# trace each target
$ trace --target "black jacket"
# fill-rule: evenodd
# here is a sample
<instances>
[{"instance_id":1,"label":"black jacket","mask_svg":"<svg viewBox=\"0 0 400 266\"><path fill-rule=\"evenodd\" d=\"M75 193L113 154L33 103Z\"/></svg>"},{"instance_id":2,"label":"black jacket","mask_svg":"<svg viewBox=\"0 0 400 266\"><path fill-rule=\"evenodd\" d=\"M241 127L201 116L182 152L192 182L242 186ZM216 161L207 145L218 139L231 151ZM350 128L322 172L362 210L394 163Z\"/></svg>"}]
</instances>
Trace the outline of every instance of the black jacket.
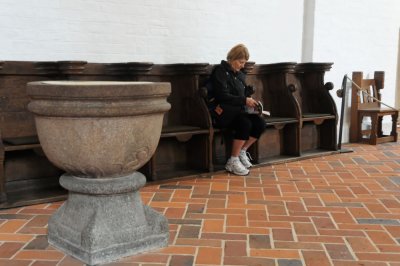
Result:
<instances>
[{"instance_id":1,"label":"black jacket","mask_svg":"<svg viewBox=\"0 0 400 266\"><path fill-rule=\"evenodd\" d=\"M245 78L245 74L241 71L234 73L229 64L225 61L221 61L221 64L215 67L212 74L212 83L215 100L214 106L218 106L222 112L217 113L213 107L210 111L213 121L214 126L221 128L224 128L229 126L237 116L244 112L244 108L246 104L246 98L245 94L246 90Z\"/></svg>"},{"instance_id":2,"label":"black jacket","mask_svg":"<svg viewBox=\"0 0 400 266\"><path fill-rule=\"evenodd\" d=\"M244 107L246 104L245 87L246 89L245 78L245 74L240 71L235 73L231 68L228 62L222 60L220 65L216 66L213 72L212 79L216 102L219 104L225 104Z\"/></svg>"}]
</instances>

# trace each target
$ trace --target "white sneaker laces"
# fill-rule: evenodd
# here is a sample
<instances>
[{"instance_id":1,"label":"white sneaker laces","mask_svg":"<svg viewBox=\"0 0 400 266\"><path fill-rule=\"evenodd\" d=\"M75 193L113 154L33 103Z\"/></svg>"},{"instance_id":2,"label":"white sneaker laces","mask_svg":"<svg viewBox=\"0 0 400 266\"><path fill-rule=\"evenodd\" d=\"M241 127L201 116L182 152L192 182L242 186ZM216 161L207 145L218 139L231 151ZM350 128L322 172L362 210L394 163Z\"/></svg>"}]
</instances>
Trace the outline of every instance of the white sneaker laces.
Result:
<instances>
[{"instance_id":1,"label":"white sneaker laces","mask_svg":"<svg viewBox=\"0 0 400 266\"><path fill-rule=\"evenodd\" d=\"M247 167L247 168L252 166L252 164L250 160L253 160L249 152L241 151L239 157L244 166Z\"/></svg>"}]
</instances>

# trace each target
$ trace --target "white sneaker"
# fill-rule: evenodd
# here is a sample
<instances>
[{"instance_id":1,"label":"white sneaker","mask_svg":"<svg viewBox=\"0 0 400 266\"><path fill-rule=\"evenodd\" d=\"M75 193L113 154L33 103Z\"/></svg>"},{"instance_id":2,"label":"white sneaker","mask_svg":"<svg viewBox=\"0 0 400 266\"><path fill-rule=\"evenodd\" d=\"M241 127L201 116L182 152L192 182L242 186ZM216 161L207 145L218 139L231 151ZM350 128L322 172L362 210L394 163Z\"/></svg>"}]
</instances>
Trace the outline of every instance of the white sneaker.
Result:
<instances>
[{"instance_id":1,"label":"white sneaker","mask_svg":"<svg viewBox=\"0 0 400 266\"><path fill-rule=\"evenodd\" d=\"M232 174L243 176L243 175L247 175L249 174L249 170L244 167L244 166L238 158L236 159L229 158L225 166L225 169L229 172L234 173Z\"/></svg>"},{"instance_id":2,"label":"white sneaker","mask_svg":"<svg viewBox=\"0 0 400 266\"><path fill-rule=\"evenodd\" d=\"M249 168L253 166L253 164L249 161L252 159L250 155L251 154L243 150L241 150L239 156L239 158L244 167Z\"/></svg>"}]
</instances>

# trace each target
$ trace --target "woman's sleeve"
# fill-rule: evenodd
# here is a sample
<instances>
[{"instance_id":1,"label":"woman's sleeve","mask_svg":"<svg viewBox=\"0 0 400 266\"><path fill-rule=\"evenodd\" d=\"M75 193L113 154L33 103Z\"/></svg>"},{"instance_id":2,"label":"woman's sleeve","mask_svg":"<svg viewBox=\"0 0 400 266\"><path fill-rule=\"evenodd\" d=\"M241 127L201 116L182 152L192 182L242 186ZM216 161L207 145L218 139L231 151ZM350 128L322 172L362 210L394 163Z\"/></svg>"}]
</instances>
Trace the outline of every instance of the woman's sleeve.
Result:
<instances>
[{"instance_id":1,"label":"woman's sleeve","mask_svg":"<svg viewBox=\"0 0 400 266\"><path fill-rule=\"evenodd\" d=\"M226 71L221 67L216 67L213 77L212 82L213 80L213 87L215 91L215 95L217 102L221 103L225 103L233 105L245 105L246 103L246 97L242 96L235 95L230 93L230 89L228 87L228 75Z\"/></svg>"}]
</instances>

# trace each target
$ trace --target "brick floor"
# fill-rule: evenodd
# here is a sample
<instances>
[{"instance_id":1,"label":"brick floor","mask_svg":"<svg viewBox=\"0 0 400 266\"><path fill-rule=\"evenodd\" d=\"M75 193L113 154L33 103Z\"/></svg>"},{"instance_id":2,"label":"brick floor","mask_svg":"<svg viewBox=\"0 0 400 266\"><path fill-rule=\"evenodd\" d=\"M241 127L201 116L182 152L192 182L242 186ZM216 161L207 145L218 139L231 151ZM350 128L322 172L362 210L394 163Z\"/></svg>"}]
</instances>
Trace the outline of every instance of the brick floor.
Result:
<instances>
[{"instance_id":1,"label":"brick floor","mask_svg":"<svg viewBox=\"0 0 400 266\"><path fill-rule=\"evenodd\" d=\"M195 177L155 184L148 184L141 192L143 201L168 217L170 225L169 247L140 255L128 257L106 265L135 265L139 266L162 265L180 266L197 265L312 265L384 265L389 266L400 265L400 144L388 143L376 146L364 145L347 145L353 152L270 166L255 167L247 177L233 176L221 171L210 177ZM0 266L78 266L83 264L48 245L46 237L48 218L63 203L58 202L0 211Z\"/></svg>"}]
</instances>

